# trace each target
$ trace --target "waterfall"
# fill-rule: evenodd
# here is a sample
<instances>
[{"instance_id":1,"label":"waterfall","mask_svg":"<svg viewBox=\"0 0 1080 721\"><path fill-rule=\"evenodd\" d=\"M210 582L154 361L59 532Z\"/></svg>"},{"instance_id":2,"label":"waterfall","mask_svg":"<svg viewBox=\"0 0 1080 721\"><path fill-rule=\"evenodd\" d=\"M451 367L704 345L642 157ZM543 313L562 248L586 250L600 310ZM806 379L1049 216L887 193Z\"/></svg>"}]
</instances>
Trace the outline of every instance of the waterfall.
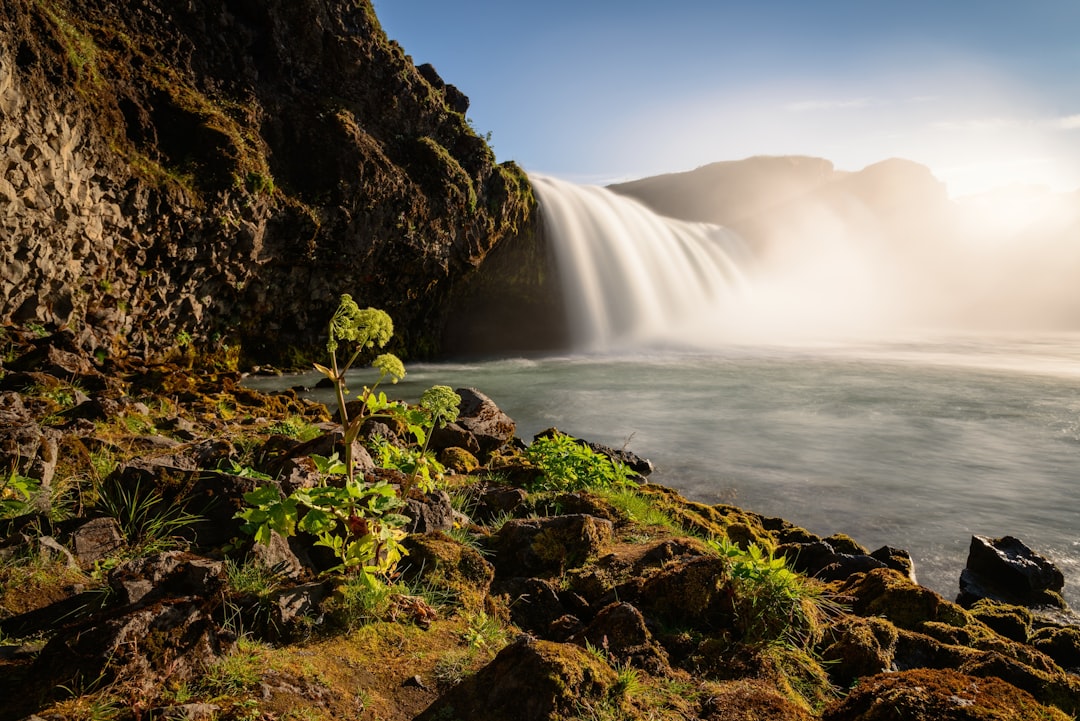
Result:
<instances>
[{"instance_id":1,"label":"waterfall","mask_svg":"<svg viewBox=\"0 0 1080 721\"><path fill-rule=\"evenodd\" d=\"M549 177L530 174L530 179L538 196L545 236L552 249L567 306L572 343L578 350L602 350L625 344L671 343L692 344L701 327L725 312L725 303L740 294L745 284L737 260L743 255L741 238L733 231L717 225L687 222L659 216L637 201L596 186L581 186Z\"/></svg>"}]
</instances>

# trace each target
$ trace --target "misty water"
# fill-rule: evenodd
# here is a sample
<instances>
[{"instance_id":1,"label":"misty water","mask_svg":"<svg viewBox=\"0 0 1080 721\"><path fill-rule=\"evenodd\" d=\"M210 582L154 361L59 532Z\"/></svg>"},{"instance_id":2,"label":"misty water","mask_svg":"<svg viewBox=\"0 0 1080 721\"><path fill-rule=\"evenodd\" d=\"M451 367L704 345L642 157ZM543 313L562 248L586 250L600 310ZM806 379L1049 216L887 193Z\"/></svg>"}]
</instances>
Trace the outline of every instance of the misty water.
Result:
<instances>
[{"instance_id":1,"label":"misty water","mask_svg":"<svg viewBox=\"0 0 1080 721\"><path fill-rule=\"evenodd\" d=\"M731 503L761 514L783 517L821 536L844 532L872 550L886 544L906 549L914 556L919 581L951 599L956 594L971 535L1015 535L1057 563L1067 576L1066 598L1080 606L1080 507L1075 500L1080 481L1080 336L928 338L908 341L804 347L736 346L706 353L646 351L620 355L584 355L453 364L410 365L407 377L393 391L412 400L434 383L480 388L514 419L523 440L548 426L647 456L658 466L652 481L673 487L693 499L710 503ZM283 379L251 379L252 385L281 386ZM315 375L285 381L315 383Z\"/></svg>"}]
</instances>

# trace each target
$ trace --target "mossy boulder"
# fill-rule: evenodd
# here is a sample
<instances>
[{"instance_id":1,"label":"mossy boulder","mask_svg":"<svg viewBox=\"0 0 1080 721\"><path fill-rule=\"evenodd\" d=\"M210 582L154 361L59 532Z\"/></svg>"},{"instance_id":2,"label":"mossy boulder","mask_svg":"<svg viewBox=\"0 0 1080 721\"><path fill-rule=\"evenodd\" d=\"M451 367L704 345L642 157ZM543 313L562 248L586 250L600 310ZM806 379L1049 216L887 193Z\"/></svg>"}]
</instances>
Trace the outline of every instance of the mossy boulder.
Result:
<instances>
[{"instance_id":1,"label":"mossy boulder","mask_svg":"<svg viewBox=\"0 0 1080 721\"><path fill-rule=\"evenodd\" d=\"M996 602L989 599L982 599L974 604L970 611L975 618L984 623L996 632L1012 640L1023 643L1027 642L1033 622L1033 615L1028 609L1018 606Z\"/></svg>"},{"instance_id":2,"label":"mossy boulder","mask_svg":"<svg viewBox=\"0 0 1080 721\"><path fill-rule=\"evenodd\" d=\"M732 625L735 607L733 594L727 585L728 573L726 562L722 558L711 556L700 556L695 558L677 560L647 577L641 587L640 602L642 610L666 623L679 626L701 626L712 629L728 628Z\"/></svg>"},{"instance_id":3,"label":"mossy boulder","mask_svg":"<svg viewBox=\"0 0 1080 721\"><path fill-rule=\"evenodd\" d=\"M899 633L895 626L887 620L878 617L862 618L851 616L844 616L828 628L821 653L822 660L837 683L846 686L856 679L888 671L892 666Z\"/></svg>"},{"instance_id":4,"label":"mossy boulder","mask_svg":"<svg viewBox=\"0 0 1080 721\"><path fill-rule=\"evenodd\" d=\"M587 515L575 514L535 519L514 519L503 525L495 541L496 550L495 565L499 576L523 576L555 574L580 566L591 557L595 557L603 546L611 541L613 534L612 522Z\"/></svg>"},{"instance_id":5,"label":"mossy boulder","mask_svg":"<svg viewBox=\"0 0 1080 721\"><path fill-rule=\"evenodd\" d=\"M440 532L408 536L402 543L408 554L401 565L403 577L407 580L420 580L437 589L449 591L456 602L469 609L479 610L484 607L485 599L494 576L494 568L476 550L459 542Z\"/></svg>"},{"instance_id":6,"label":"mossy boulder","mask_svg":"<svg viewBox=\"0 0 1080 721\"><path fill-rule=\"evenodd\" d=\"M815 717L804 708L796 704L765 683L753 680L740 680L711 684L708 689L709 695L702 705L698 717L703 721L812 721Z\"/></svg>"},{"instance_id":7,"label":"mossy boulder","mask_svg":"<svg viewBox=\"0 0 1080 721\"><path fill-rule=\"evenodd\" d=\"M851 599L851 608L854 613L863 616L883 616L902 628L918 630L924 622L939 620L941 616L962 614L963 610L948 602L932 591L916 584L899 572L884 568L853 576L839 587L838 595ZM955 607L956 614L949 614L951 607Z\"/></svg>"},{"instance_id":8,"label":"mossy boulder","mask_svg":"<svg viewBox=\"0 0 1080 721\"><path fill-rule=\"evenodd\" d=\"M1080 669L1080 629L1074 626L1059 627L1054 626L1037 629L1030 637L1030 643L1038 650L1053 658L1055 662L1064 668L1074 672Z\"/></svg>"},{"instance_id":9,"label":"mossy boulder","mask_svg":"<svg viewBox=\"0 0 1080 721\"><path fill-rule=\"evenodd\" d=\"M1005 721L1067 721L1070 717L1059 710L1039 703L1030 694L997 678L979 678L948 670L917 669L905 672L882 674L861 680L845 699L826 710L822 721Z\"/></svg>"},{"instance_id":10,"label":"mossy boulder","mask_svg":"<svg viewBox=\"0 0 1080 721\"><path fill-rule=\"evenodd\" d=\"M573 644L559 644L524 636L505 648L486 666L447 692L416 717L416 721L470 721L474 719L489 721L547 721L551 719L570 718L585 705L603 702L617 683L616 673L596 656Z\"/></svg>"},{"instance_id":11,"label":"mossy boulder","mask_svg":"<svg viewBox=\"0 0 1080 721\"><path fill-rule=\"evenodd\" d=\"M458 473L470 473L476 470L480 467L480 463L474 454L465 448L457 447L448 447L439 452L438 460L442 465L451 470Z\"/></svg>"}]
</instances>

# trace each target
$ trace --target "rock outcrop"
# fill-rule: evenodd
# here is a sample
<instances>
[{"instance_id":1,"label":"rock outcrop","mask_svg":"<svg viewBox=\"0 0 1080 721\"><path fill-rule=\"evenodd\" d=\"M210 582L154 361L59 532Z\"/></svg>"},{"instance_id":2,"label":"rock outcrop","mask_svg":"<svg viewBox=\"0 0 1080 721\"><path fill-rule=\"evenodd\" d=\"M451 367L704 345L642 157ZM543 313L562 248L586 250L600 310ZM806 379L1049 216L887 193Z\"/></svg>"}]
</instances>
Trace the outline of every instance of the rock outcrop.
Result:
<instances>
[{"instance_id":1,"label":"rock outcrop","mask_svg":"<svg viewBox=\"0 0 1080 721\"><path fill-rule=\"evenodd\" d=\"M438 351L455 292L491 250L529 225L534 201L524 175L513 163L501 164L463 116L469 100L429 67L419 71L399 45L386 39L369 0L269 0L194 0L190 2L91 0L10 0L0 8L0 283L0 321L74 329L80 347L107 353L161 354L185 345L242 347L249 362L295 360L316 348L340 292L388 311L398 324L399 351L428 356Z\"/></svg>"}]
</instances>

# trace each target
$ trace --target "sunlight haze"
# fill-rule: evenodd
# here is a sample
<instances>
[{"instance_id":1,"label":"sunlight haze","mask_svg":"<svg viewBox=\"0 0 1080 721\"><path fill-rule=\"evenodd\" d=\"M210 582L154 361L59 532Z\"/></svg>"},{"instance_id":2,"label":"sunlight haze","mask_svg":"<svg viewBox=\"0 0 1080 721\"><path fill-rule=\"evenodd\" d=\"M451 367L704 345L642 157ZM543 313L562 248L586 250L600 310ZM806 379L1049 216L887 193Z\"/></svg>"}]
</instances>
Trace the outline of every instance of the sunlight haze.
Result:
<instances>
[{"instance_id":1,"label":"sunlight haze","mask_svg":"<svg viewBox=\"0 0 1080 721\"><path fill-rule=\"evenodd\" d=\"M490 132L498 160L515 160L527 169L579 182L604 183L690 169L709 163L758 155L802 154L826 158L843 170L856 170L889 157L903 157L927 165L955 197L1003 186L1040 185L1059 192L1080 189L1080 46L1074 40L1080 21L1080 3L1070 0L1033 2L797 2L790 0L750 3L698 1L505 3L494 0L375 0L376 11L385 30L418 64L428 63L472 99L468 115L481 135Z\"/></svg>"}]
</instances>

